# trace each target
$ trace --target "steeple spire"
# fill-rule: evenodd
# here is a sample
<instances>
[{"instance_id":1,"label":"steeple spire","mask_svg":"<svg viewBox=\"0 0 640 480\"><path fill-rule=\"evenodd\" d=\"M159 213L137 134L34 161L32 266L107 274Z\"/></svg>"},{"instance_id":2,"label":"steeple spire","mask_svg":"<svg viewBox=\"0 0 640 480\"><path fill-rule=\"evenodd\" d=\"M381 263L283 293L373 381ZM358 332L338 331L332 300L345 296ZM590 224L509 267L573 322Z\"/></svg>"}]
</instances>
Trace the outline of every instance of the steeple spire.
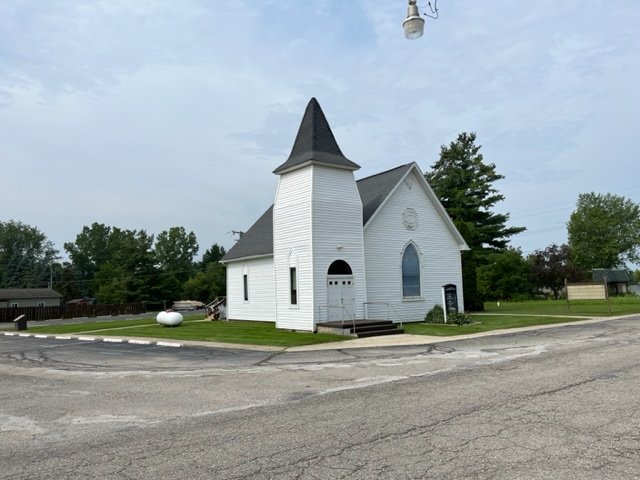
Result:
<instances>
[{"instance_id":1,"label":"steeple spire","mask_svg":"<svg viewBox=\"0 0 640 480\"><path fill-rule=\"evenodd\" d=\"M287 161L274 170L273 174L281 174L307 164L313 163L350 170L358 170L359 166L345 157L339 147L323 112L319 104L315 98L311 98L307 106L303 117L290 155Z\"/></svg>"}]
</instances>

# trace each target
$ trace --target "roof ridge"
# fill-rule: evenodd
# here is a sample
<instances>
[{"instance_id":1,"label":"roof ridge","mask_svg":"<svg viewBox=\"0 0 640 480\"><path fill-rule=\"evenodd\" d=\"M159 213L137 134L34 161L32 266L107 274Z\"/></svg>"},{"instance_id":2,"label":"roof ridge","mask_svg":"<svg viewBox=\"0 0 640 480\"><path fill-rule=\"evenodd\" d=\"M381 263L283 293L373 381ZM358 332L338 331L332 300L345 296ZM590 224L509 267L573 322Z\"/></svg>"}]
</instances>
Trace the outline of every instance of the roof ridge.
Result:
<instances>
[{"instance_id":1,"label":"roof ridge","mask_svg":"<svg viewBox=\"0 0 640 480\"><path fill-rule=\"evenodd\" d=\"M385 171L370 175L357 180L356 182L358 182L374 178L375 177L382 175L387 174L395 170L401 169L413 164L416 162L410 162L406 164L405 164L389 169Z\"/></svg>"}]
</instances>

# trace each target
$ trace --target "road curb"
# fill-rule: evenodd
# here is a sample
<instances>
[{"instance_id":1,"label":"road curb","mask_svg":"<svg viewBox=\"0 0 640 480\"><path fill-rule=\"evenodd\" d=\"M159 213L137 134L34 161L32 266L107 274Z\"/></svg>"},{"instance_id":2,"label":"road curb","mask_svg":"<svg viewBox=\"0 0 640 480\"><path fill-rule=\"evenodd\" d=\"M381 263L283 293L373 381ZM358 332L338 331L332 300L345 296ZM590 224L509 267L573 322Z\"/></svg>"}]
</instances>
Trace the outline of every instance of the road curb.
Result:
<instances>
[{"instance_id":1,"label":"road curb","mask_svg":"<svg viewBox=\"0 0 640 480\"><path fill-rule=\"evenodd\" d=\"M0 335L8 336L44 339L67 340L71 340L89 342L122 343L126 343L146 346L151 345L167 347L184 347L183 343L163 341L155 341L143 339L130 339L109 337L89 336L59 335L54 335L8 332L0 332Z\"/></svg>"}]
</instances>

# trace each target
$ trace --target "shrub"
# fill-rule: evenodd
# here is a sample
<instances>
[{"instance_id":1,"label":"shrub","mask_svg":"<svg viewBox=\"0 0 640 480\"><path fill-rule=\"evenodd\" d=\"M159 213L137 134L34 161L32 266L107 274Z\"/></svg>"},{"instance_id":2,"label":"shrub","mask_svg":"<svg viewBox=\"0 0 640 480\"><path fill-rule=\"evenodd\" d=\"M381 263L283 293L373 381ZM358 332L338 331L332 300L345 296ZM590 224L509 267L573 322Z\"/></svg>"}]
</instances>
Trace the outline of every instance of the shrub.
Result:
<instances>
[{"instance_id":1,"label":"shrub","mask_svg":"<svg viewBox=\"0 0 640 480\"><path fill-rule=\"evenodd\" d=\"M428 311L425 317L425 321L428 323L437 323L441 324L444 323L444 312L442 306L436 304L432 309Z\"/></svg>"},{"instance_id":2,"label":"shrub","mask_svg":"<svg viewBox=\"0 0 640 480\"><path fill-rule=\"evenodd\" d=\"M425 317L425 321L428 323L439 324L444 324L444 311L441 306L436 304L430 311L428 311ZM472 320L470 316L462 312L449 312L447 315L447 323L451 324L455 324L460 326L472 323Z\"/></svg>"},{"instance_id":3,"label":"shrub","mask_svg":"<svg viewBox=\"0 0 640 480\"><path fill-rule=\"evenodd\" d=\"M456 324L456 325L460 326L472 323L472 320L469 315L468 315L463 312L452 312L447 315L447 319L448 323Z\"/></svg>"}]
</instances>

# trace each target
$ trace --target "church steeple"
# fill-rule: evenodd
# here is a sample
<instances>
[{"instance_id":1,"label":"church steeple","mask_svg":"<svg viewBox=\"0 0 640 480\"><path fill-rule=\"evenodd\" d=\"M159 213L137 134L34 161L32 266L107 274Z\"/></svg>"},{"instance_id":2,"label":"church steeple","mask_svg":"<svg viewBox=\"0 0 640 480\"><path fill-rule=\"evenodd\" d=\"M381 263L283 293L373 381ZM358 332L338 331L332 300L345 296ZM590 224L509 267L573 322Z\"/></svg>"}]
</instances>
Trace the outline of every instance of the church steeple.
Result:
<instances>
[{"instance_id":1,"label":"church steeple","mask_svg":"<svg viewBox=\"0 0 640 480\"><path fill-rule=\"evenodd\" d=\"M339 147L323 112L319 104L315 98L311 98L307 106L302 120L290 155L287 161L274 170L273 174L281 174L311 163L335 167L352 171L361 168L357 164L351 161L344 156Z\"/></svg>"}]
</instances>

